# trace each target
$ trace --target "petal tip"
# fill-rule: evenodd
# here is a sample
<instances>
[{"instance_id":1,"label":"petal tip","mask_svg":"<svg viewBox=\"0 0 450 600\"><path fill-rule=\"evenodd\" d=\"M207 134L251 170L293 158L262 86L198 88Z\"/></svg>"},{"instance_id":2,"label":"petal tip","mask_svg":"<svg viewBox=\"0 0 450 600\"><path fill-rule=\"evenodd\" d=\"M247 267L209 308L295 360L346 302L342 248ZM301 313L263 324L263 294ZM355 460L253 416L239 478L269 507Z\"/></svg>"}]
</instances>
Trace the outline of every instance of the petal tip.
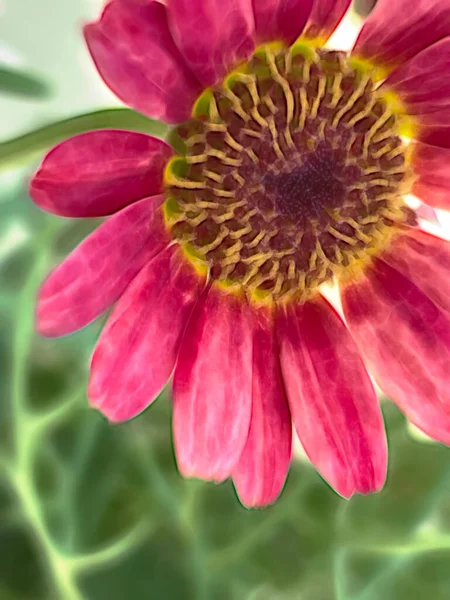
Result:
<instances>
[{"instance_id":1,"label":"petal tip","mask_svg":"<svg viewBox=\"0 0 450 600\"><path fill-rule=\"evenodd\" d=\"M281 490L277 492L269 495L253 494L246 495L236 489L236 494L240 502L244 508L249 509L258 509L260 510L268 508L276 503L282 492Z\"/></svg>"},{"instance_id":2,"label":"petal tip","mask_svg":"<svg viewBox=\"0 0 450 600\"><path fill-rule=\"evenodd\" d=\"M221 465L215 465L211 463L207 464L193 464L188 460L184 460L178 456L176 456L177 468L182 476L187 479L194 479L220 484L230 477L231 471L233 469L225 468Z\"/></svg>"},{"instance_id":3,"label":"petal tip","mask_svg":"<svg viewBox=\"0 0 450 600\"><path fill-rule=\"evenodd\" d=\"M89 406L92 410L97 412L101 414L103 418L107 420L110 425L116 425L128 421L134 415L128 416L119 415L120 411L111 409L104 400L99 398L93 399L93 396L89 392L88 388L88 394Z\"/></svg>"}]
</instances>

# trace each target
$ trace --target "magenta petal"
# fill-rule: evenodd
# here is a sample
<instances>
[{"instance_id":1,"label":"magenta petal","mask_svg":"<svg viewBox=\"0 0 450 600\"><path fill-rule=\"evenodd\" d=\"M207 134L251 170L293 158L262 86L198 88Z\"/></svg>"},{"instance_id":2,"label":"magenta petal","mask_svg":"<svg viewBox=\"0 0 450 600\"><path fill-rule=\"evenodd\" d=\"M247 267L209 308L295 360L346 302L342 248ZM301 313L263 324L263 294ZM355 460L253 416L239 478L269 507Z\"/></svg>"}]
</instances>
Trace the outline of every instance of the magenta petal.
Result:
<instances>
[{"instance_id":1,"label":"magenta petal","mask_svg":"<svg viewBox=\"0 0 450 600\"><path fill-rule=\"evenodd\" d=\"M83 327L99 316L115 302L145 263L162 250L169 242L163 221L162 212L159 208L163 201L163 197L155 196L138 202L121 211L107 220L93 233L60 265L53 271L40 290L37 313L39 333L48 336L65 335Z\"/></svg>"},{"instance_id":2,"label":"magenta petal","mask_svg":"<svg viewBox=\"0 0 450 600\"><path fill-rule=\"evenodd\" d=\"M397 270L378 259L371 268L367 270L364 278L342 289L341 296L347 322L356 341L365 356L372 373L385 393L395 402L412 422L434 439L450 444L450 388L449 383L450 345L450 322L448 313L444 313L430 298Z\"/></svg>"},{"instance_id":3,"label":"magenta petal","mask_svg":"<svg viewBox=\"0 0 450 600\"><path fill-rule=\"evenodd\" d=\"M252 378L252 316L248 307L242 299L212 287L197 306L187 328L181 347L174 378L174 442L179 469L184 476L192 476L207 480L222 481L230 475L241 455L248 435L251 412Z\"/></svg>"},{"instance_id":4,"label":"magenta petal","mask_svg":"<svg viewBox=\"0 0 450 600\"><path fill-rule=\"evenodd\" d=\"M419 230L411 229L406 235L402 235L394 241L388 252L384 252L382 256L383 261L393 267L417 286L437 305L450 312L450 242Z\"/></svg>"},{"instance_id":5,"label":"magenta petal","mask_svg":"<svg viewBox=\"0 0 450 600\"><path fill-rule=\"evenodd\" d=\"M207 0L167 0L170 27L175 41L183 56L197 78L203 85L208 86L215 84L221 79L240 62L248 58L254 50L254 21L251 0Z\"/></svg>"},{"instance_id":6,"label":"magenta petal","mask_svg":"<svg viewBox=\"0 0 450 600\"><path fill-rule=\"evenodd\" d=\"M243 504L247 506L263 506L273 503L281 492L290 466L292 436L291 419L281 376L277 346L273 336L272 325L266 315L260 314L253 334L253 369L252 410L249 434L243 452L233 473L233 478L237 492Z\"/></svg>"},{"instance_id":7,"label":"magenta petal","mask_svg":"<svg viewBox=\"0 0 450 600\"><path fill-rule=\"evenodd\" d=\"M301 306L289 305L280 314L277 325L282 372L295 428L307 455L322 475L338 493L345 497L350 497L356 492L367 493L379 490L385 481L387 462L386 440L382 417L375 391L355 345L342 320L325 299L320 297Z\"/></svg>"},{"instance_id":8,"label":"magenta petal","mask_svg":"<svg viewBox=\"0 0 450 600\"><path fill-rule=\"evenodd\" d=\"M258 43L279 40L291 44L300 36L309 17L314 0L253 0L253 7L255 18L255 34Z\"/></svg>"},{"instance_id":9,"label":"magenta petal","mask_svg":"<svg viewBox=\"0 0 450 600\"><path fill-rule=\"evenodd\" d=\"M413 165L415 173L419 176L419 180L423 182L427 182L432 185L439 185L450 189L450 148L443 148L418 142L414 144Z\"/></svg>"},{"instance_id":10,"label":"magenta petal","mask_svg":"<svg viewBox=\"0 0 450 600\"><path fill-rule=\"evenodd\" d=\"M437 147L450 148L450 127L448 123L450 122L450 103L446 103L448 104L433 112L420 115L419 122L419 128L416 136L420 141Z\"/></svg>"},{"instance_id":11,"label":"magenta petal","mask_svg":"<svg viewBox=\"0 0 450 600\"><path fill-rule=\"evenodd\" d=\"M144 134L113 130L102 130L82 134L66 140L51 150L44 159L41 166L31 182L30 193L36 204L46 211L67 217L94 217L108 215L115 212L137 200L161 193L164 167L174 152L164 141Z\"/></svg>"},{"instance_id":12,"label":"magenta petal","mask_svg":"<svg viewBox=\"0 0 450 600\"><path fill-rule=\"evenodd\" d=\"M305 34L310 38L319 37L323 39L328 39L337 27L349 8L352 0L315 0L307 26Z\"/></svg>"},{"instance_id":13,"label":"magenta petal","mask_svg":"<svg viewBox=\"0 0 450 600\"><path fill-rule=\"evenodd\" d=\"M450 146L450 136L447 124L450 118L450 72L448 67L450 63L450 38L447 37L422 51L395 70L387 79L383 85L387 89L393 89L400 97L405 104L407 113L416 115L419 127L417 135L420 140L436 145ZM440 183L432 181L432 185L442 187ZM433 178L433 173L429 173L429 178ZM448 181L448 174L445 174L445 180Z\"/></svg>"},{"instance_id":14,"label":"magenta petal","mask_svg":"<svg viewBox=\"0 0 450 600\"><path fill-rule=\"evenodd\" d=\"M443 148L422 143L414 144L413 164L415 173L418 175L418 180L415 182L413 192L425 202L438 208L450 209L450 148Z\"/></svg>"},{"instance_id":15,"label":"magenta petal","mask_svg":"<svg viewBox=\"0 0 450 600\"><path fill-rule=\"evenodd\" d=\"M112 0L106 7L99 21L85 27L85 38L94 61L105 82L120 99L133 108L146 114L151 117L171 123L181 122L189 118L194 101L201 91L200 85L188 68L174 43L168 28L166 7L161 2L149 0L144 1Z\"/></svg>"},{"instance_id":16,"label":"magenta petal","mask_svg":"<svg viewBox=\"0 0 450 600\"><path fill-rule=\"evenodd\" d=\"M429 205L439 209L450 210L450 189L446 186L438 185L434 185L425 181L418 180L413 186L412 192L424 202L425 202Z\"/></svg>"},{"instance_id":17,"label":"magenta petal","mask_svg":"<svg viewBox=\"0 0 450 600\"><path fill-rule=\"evenodd\" d=\"M416 114L421 115L444 109L450 110L450 38L446 38L427 48L400 66L387 78L382 87L396 91L406 105L408 114Z\"/></svg>"},{"instance_id":18,"label":"magenta petal","mask_svg":"<svg viewBox=\"0 0 450 600\"><path fill-rule=\"evenodd\" d=\"M177 248L170 247L142 269L120 300L101 335L93 355L88 395L92 405L100 410L112 422L124 421L137 415L157 397L168 380L174 368L183 332L204 282L182 256Z\"/></svg>"},{"instance_id":19,"label":"magenta petal","mask_svg":"<svg viewBox=\"0 0 450 600\"><path fill-rule=\"evenodd\" d=\"M450 3L446 0L414 0L412 4L410 0L379 0L375 8L365 23L356 42L353 52L358 55L384 65L396 67L440 39L450 35Z\"/></svg>"}]
</instances>

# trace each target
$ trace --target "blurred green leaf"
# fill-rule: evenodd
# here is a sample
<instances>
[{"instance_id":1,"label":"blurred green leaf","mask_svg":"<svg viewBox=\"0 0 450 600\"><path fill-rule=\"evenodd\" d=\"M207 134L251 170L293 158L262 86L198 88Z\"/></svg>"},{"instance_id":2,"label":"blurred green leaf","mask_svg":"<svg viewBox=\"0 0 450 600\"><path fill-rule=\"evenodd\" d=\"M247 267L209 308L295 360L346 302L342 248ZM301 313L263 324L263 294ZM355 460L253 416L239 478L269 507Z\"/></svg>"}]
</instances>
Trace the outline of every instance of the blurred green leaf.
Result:
<instances>
[{"instance_id":1,"label":"blurred green leaf","mask_svg":"<svg viewBox=\"0 0 450 600\"><path fill-rule=\"evenodd\" d=\"M74 117L44 127L12 140L0 144L0 170L13 167L29 161L65 139L74 135L93 130L109 128L143 132L159 137L164 137L167 131L167 127L164 123L152 120L139 113L127 108L119 108L97 111Z\"/></svg>"},{"instance_id":2,"label":"blurred green leaf","mask_svg":"<svg viewBox=\"0 0 450 600\"><path fill-rule=\"evenodd\" d=\"M40 99L47 98L52 94L51 86L41 78L31 73L4 66L0 66L0 94L10 95L22 97L30 99Z\"/></svg>"}]
</instances>

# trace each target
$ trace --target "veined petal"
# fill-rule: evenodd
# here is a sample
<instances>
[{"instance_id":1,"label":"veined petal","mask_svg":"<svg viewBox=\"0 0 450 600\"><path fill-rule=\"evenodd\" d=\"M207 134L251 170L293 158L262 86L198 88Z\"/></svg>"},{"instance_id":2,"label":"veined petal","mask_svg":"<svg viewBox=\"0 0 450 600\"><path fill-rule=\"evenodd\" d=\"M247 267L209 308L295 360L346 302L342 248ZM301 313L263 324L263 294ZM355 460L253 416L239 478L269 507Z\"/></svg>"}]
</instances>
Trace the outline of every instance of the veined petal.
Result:
<instances>
[{"instance_id":1,"label":"veined petal","mask_svg":"<svg viewBox=\"0 0 450 600\"><path fill-rule=\"evenodd\" d=\"M448 67L450 63L450 37L447 37L422 51L399 67L387 78L382 87L394 90L405 104L406 112L411 115L416 115L418 127L417 135L418 139L431 145L450 147L450 130L448 124L450 117L450 75Z\"/></svg>"},{"instance_id":2,"label":"veined petal","mask_svg":"<svg viewBox=\"0 0 450 600\"><path fill-rule=\"evenodd\" d=\"M379 0L375 8L366 21L356 42L353 52L358 55L382 65L392 67L396 67L440 39L450 35L450 5L448 0L414 0L413 6L410 0Z\"/></svg>"},{"instance_id":3,"label":"veined petal","mask_svg":"<svg viewBox=\"0 0 450 600\"><path fill-rule=\"evenodd\" d=\"M251 412L252 382L252 339L253 329L251 311L243 299L211 287L197 306L187 327L182 343L174 376L174 442L179 469L184 476L191 476L219 482L227 478L235 467L241 455L248 435Z\"/></svg>"},{"instance_id":4,"label":"veined petal","mask_svg":"<svg viewBox=\"0 0 450 600\"><path fill-rule=\"evenodd\" d=\"M253 7L255 18L255 33L257 42L259 43L277 40L281 40L291 45L302 33L311 11L314 0L253 0Z\"/></svg>"},{"instance_id":5,"label":"veined petal","mask_svg":"<svg viewBox=\"0 0 450 600\"><path fill-rule=\"evenodd\" d=\"M419 130L417 136L421 142L438 147L450 148L450 105L446 106L442 106L442 108L433 112L420 115Z\"/></svg>"},{"instance_id":6,"label":"veined petal","mask_svg":"<svg viewBox=\"0 0 450 600\"><path fill-rule=\"evenodd\" d=\"M420 180L426 180L435 185L440 184L450 189L450 172L449 168L450 160L450 148L443 148L418 142L414 143L413 164L415 173L419 175Z\"/></svg>"},{"instance_id":7,"label":"veined petal","mask_svg":"<svg viewBox=\"0 0 450 600\"><path fill-rule=\"evenodd\" d=\"M172 123L181 122L189 118L194 101L202 90L200 85L188 68L180 52L176 47L168 28L166 7L161 2L154 0L131 2L127 0L112 0L105 8L100 20L85 27L85 38L96 66L105 82L120 99L133 108L153 118Z\"/></svg>"},{"instance_id":8,"label":"veined petal","mask_svg":"<svg viewBox=\"0 0 450 600\"><path fill-rule=\"evenodd\" d=\"M158 396L173 371L184 330L204 282L184 258L179 249L172 246L143 268L121 298L101 335L93 354L88 395L92 405L100 410L112 422L124 421L137 415L143 410Z\"/></svg>"},{"instance_id":9,"label":"veined petal","mask_svg":"<svg viewBox=\"0 0 450 600\"><path fill-rule=\"evenodd\" d=\"M426 203L439 208L450 209L450 148L444 148L418 142L414 145L413 164L415 173L418 175L418 179L415 183L413 191L419 197Z\"/></svg>"},{"instance_id":10,"label":"veined petal","mask_svg":"<svg viewBox=\"0 0 450 600\"><path fill-rule=\"evenodd\" d=\"M67 217L93 217L109 215L137 200L157 194L162 191L163 172L165 165L174 152L164 141L144 134L113 130L103 130L85 133L71 138L54 147L48 154L31 182L30 193L36 204L46 211Z\"/></svg>"},{"instance_id":11,"label":"veined petal","mask_svg":"<svg viewBox=\"0 0 450 600\"><path fill-rule=\"evenodd\" d=\"M450 321L448 313L444 313L427 295L397 270L380 260L376 260L372 266L366 270L364 278L343 288L341 294L344 313L352 334L365 357L372 373L382 389L401 409L411 421L429 436L446 444L450 444L450 388L448 381L450 358Z\"/></svg>"},{"instance_id":12,"label":"veined petal","mask_svg":"<svg viewBox=\"0 0 450 600\"><path fill-rule=\"evenodd\" d=\"M444 109L450 109L450 37L447 37L422 51L400 66L387 78L382 87L395 90L406 105L408 114L416 114L421 115Z\"/></svg>"},{"instance_id":13,"label":"veined petal","mask_svg":"<svg viewBox=\"0 0 450 600\"><path fill-rule=\"evenodd\" d=\"M437 305L450 312L450 242L420 230L410 229L406 234L395 239L389 251L383 253L382 260L398 271L419 288Z\"/></svg>"},{"instance_id":14,"label":"veined petal","mask_svg":"<svg viewBox=\"0 0 450 600\"><path fill-rule=\"evenodd\" d=\"M295 428L306 453L322 475L343 497L351 497L355 492L368 493L381 489L385 480L387 464L387 449L382 417L375 391L355 345L342 320L324 298L320 297L300 306L288 305L281 311L277 324L277 336L279 341L282 373Z\"/></svg>"},{"instance_id":15,"label":"veined petal","mask_svg":"<svg viewBox=\"0 0 450 600\"><path fill-rule=\"evenodd\" d=\"M450 210L450 193L447 186L438 185L434 185L427 182L419 180L413 185L413 193L429 205L439 209Z\"/></svg>"},{"instance_id":16,"label":"veined petal","mask_svg":"<svg viewBox=\"0 0 450 600\"><path fill-rule=\"evenodd\" d=\"M263 506L273 503L279 495L284 485L289 468L291 453L292 432L290 412L287 403L279 363L278 349L274 338L273 327L271 316L261 312L255 317L256 321L253 337L253 367L252 410L249 433L243 452L233 473L233 478L237 492L243 504L247 506Z\"/></svg>"},{"instance_id":17,"label":"veined petal","mask_svg":"<svg viewBox=\"0 0 450 600\"><path fill-rule=\"evenodd\" d=\"M314 38L328 39L337 27L349 8L352 0L314 0L312 9L305 32L307 37Z\"/></svg>"},{"instance_id":18,"label":"veined petal","mask_svg":"<svg viewBox=\"0 0 450 600\"><path fill-rule=\"evenodd\" d=\"M202 0L167 0L170 27L175 41L183 56L199 81L205 86L213 85L225 76L236 65L250 56L254 49L254 21L251 0L210 0L206 2Z\"/></svg>"},{"instance_id":19,"label":"veined petal","mask_svg":"<svg viewBox=\"0 0 450 600\"><path fill-rule=\"evenodd\" d=\"M68 334L85 326L104 312L115 302L144 265L167 246L170 241L164 226L162 212L159 208L164 200L162 196L155 196L135 203L110 218L76 248L70 256L52 272L40 290L37 313L39 333L48 336L58 336Z\"/></svg>"}]
</instances>

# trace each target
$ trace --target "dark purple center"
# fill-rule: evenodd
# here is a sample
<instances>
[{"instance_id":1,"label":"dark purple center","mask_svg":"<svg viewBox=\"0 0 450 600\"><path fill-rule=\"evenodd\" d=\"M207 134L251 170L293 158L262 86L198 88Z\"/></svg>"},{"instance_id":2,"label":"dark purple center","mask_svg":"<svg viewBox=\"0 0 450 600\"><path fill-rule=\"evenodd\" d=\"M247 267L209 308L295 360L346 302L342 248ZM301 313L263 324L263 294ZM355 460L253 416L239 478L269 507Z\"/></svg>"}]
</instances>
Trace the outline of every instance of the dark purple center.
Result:
<instances>
[{"instance_id":1,"label":"dark purple center","mask_svg":"<svg viewBox=\"0 0 450 600\"><path fill-rule=\"evenodd\" d=\"M306 155L303 164L288 172L274 173L268 172L263 178L262 182L265 192L272 200L278 212L282 215L296 222L321 217L325 209L330 209L342 205L346 192L346 187L339 177L343 175L343 166L336 159L332 150L323 145L316 150Z\"/></svg>"}]
</instances>

